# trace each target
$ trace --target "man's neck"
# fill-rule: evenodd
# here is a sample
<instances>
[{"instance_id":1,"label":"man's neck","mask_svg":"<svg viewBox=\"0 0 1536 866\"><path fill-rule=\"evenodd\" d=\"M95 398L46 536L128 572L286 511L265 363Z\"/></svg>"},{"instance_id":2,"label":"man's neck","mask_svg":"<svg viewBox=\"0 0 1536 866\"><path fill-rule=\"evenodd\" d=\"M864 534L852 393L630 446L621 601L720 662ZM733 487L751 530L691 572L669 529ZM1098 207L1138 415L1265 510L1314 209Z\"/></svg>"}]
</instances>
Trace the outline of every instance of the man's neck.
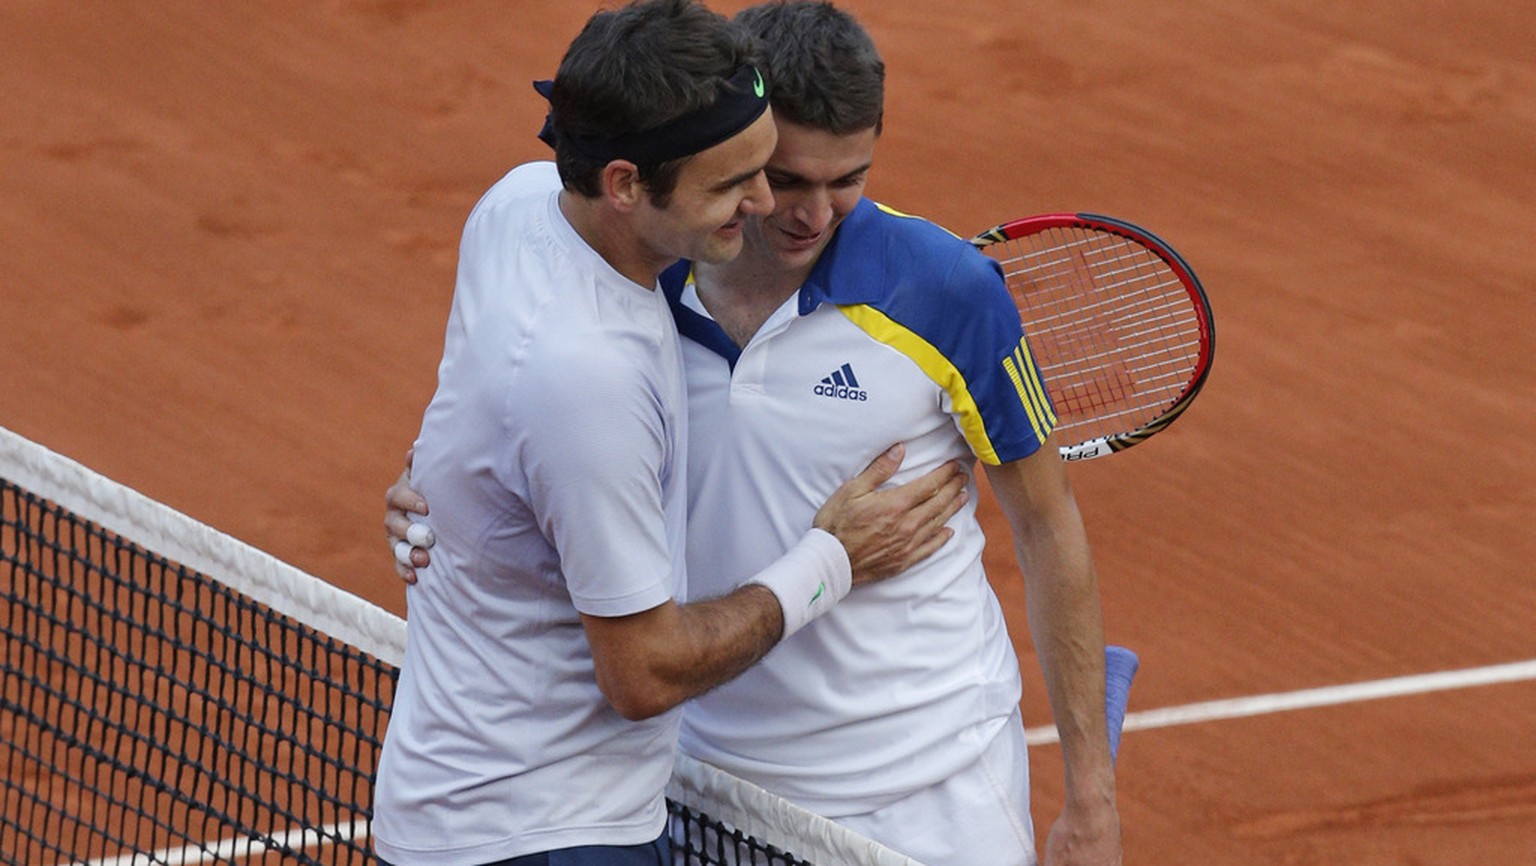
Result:
<instances>
[{"instance_id":1,"label":"man's neck","mask_svg":"<svg viewBox=\"0 0 1536 866\"><path fill-rule=\"evenodd\" d=\"M787 271L773 256L754 255L754 248L749 245L737 258L727 263L714 265L694 263L694 276L700 299L707 311L738 347L744 347L773 313L798 291L815 264Z\"/></svg>"},{"instance_id":2,"label":"man's neck","mask_svg":"<svg viewBox=\"0 0 1536 866\"><path fill-rule=\"evenodd\" d=\"M672 260L658 259L637 237L623 215L608 207L602 200L585 197L563 189L559 194L559 206L562 213L581 239L620 274L644 288L654 289L658 275Z\"/></svg>"}]
</instances>

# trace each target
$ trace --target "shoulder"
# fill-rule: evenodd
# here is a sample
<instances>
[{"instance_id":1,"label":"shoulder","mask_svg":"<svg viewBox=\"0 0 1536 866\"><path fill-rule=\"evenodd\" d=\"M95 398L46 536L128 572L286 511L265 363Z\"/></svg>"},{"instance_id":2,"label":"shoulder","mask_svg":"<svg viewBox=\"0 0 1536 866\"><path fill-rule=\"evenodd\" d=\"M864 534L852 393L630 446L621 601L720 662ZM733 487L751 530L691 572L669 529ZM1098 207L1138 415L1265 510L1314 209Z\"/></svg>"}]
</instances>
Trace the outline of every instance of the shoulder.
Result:
<instances>
[{"instance_id":1,"label":"shoulder","mask_svg":"<svg viewBox=\"0 0 1536 866\"><path fill-rule=\"evenodd\" d=\"M535 196L542 197L561 189L561 183L554 162L538 161L519 165L510 170L488 189L476 207L492 206Z\"/></svg>"},{"instance_id":2,"label":"shoulder","mask_svg":"<svg viewBox=\"0 0 1536 866\"><path fill-rule=\"evenodd\" d=\"M875 308L912 328L932 322L994 317L1009 312L1017 318L1000 266L967 240L925 218L903 212L866 199L840 230L835 263L829 279L840 285L864 283L863 290L837 293Z\"/></svg>"},{"instance_id":3,"label":"shoulder","mask_svg":"<svg viewBox=\"0 0 1536 866\"><path fill-rule=\"evenodd\" d=\"M591 269L584 263L585 251L567 234L573 234L561 221L556 196L561 187L552 163L531 163L514 168L483 194L468 216L460 240L457 276L458 292L484 293L488 304L502 303L505 298L517 296L520 316L533 307L540 306L552 283L589 278Z\"/></svg>"},{"instance_id":4,"label":"shoulder","mask_svg":"<svg viewBox=\"0 0 1536 866\"><path fill-rule=\"evenodd\" d=\"M943 294L946 300L969 306L1005 287L999 264L982 253L969 241L925 218L901 212L885 205L877 204L884 226L898 242L892 245L892 249L902 255L902 266L923 277L926 292Z\"/></svg>"},{"instance_id":5,"label":"shoulder","mask_svg":"<svg viewBox=\"0 0 1536 866\"><path fill-rule=\"evenodd\" d=\"M540 217L546 211L540 206L561 189L559 178L552 163L536 162L518 166L507 173L488 189L475 204L466 222L465 236L508 229L509 225Z\"/></svg>"}]
</instances>

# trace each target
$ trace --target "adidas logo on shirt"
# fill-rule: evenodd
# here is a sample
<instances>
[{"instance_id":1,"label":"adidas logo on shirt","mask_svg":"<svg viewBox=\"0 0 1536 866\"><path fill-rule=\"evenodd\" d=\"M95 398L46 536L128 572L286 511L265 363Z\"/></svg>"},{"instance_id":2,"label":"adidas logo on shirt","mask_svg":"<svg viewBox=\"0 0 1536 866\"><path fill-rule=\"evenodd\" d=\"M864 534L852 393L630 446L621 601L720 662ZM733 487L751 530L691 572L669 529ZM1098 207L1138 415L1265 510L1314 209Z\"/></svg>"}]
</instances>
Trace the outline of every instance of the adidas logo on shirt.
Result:
<instances>
[{"instance_id":1,"label":"adidas logo on shirt","mask_svg":"<svg viewBox=\"0 0 1536 866\"><path fill-rule=\"evenodd\" d=\"M816 395L839 399L858 401L866 401L868 397L867 392L859 389L859 384L850 364L844 363L841 367L822 379L812 390Z\"/></svg>"}]
</instances>

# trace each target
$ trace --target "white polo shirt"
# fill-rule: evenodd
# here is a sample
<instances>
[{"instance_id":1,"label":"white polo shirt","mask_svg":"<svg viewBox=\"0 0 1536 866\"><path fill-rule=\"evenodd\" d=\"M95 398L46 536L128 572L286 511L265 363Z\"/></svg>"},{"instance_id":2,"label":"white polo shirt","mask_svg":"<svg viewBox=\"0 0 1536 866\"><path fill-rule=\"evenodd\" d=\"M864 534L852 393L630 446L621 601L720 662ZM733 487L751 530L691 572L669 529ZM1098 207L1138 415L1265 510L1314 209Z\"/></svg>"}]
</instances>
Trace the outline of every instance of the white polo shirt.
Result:
<instances>
[{"instance_id":1,"label":"white polo shirt","mask_svg":"<svg viewBox=\"0 0 1536 866\"><path fill-rule=\"evenodd\" d=\"M373 830L378 854L399 866L477 864L578 844L642 844L660 835L665 818L662 790L670 772L680 712L640 722L626 721L603 699L578 612L613 617L644 611L679 596L683 588L687 418L676 330L663 294L626 280L584 243L558 210L559 182L552 163L518 167L488 191L467 220L438 385L416 441L412 485L429 500L436 541L431 564L408 591L408 641L378 772Z\"/></svg>"},{"instance_id":2,"label":"white polo shirt","mask_svg":"<svg viewBox=\"0 0 1536 866\"><path fill-rule=\"evenodd\" d=\"M865 199L844 222L803 288L770 318L740 353L701 306L684 263L662 275L682 332L692 437L690 457L689 594L696 598L723 593L792 546L829 494L894 442L907 442L906 461L893 483L909 480L957 457L1006 462L1035 452L1055 422L998 267L970 245L926 221L895 214ZM939 781L974 762L1018 705L1022 686L1000 607L983 573L974 484L969 504L951 522L958 535L929 560L890 581L859 588L740 677L692 701L684 714L683 750L830 817L865 813Z\"/></svg>"}]
</instances>

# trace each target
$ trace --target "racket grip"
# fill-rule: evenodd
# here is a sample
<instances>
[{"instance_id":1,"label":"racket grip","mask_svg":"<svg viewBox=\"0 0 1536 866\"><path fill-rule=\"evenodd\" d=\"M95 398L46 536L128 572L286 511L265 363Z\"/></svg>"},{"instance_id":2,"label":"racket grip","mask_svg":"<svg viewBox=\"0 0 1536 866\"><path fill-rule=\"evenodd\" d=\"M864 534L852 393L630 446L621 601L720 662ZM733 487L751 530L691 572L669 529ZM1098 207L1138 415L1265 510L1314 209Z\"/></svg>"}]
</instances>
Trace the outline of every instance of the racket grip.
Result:
<instances>
[{"instance_id":1,"label":"racket grip","mask_svg":"<svg viewBox=\"0 0 1536 866\"><path fill-rule=\"evenodd\" d=\"M1110 644L1105 650L1106 690L1106 718L1109 743L1112 760L1116 758L1127 706L1130 687L1139 667L1139 658L1131 649Z\"/></svg>"}]
</instances>

